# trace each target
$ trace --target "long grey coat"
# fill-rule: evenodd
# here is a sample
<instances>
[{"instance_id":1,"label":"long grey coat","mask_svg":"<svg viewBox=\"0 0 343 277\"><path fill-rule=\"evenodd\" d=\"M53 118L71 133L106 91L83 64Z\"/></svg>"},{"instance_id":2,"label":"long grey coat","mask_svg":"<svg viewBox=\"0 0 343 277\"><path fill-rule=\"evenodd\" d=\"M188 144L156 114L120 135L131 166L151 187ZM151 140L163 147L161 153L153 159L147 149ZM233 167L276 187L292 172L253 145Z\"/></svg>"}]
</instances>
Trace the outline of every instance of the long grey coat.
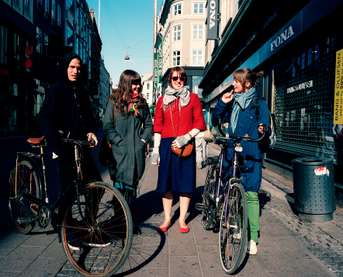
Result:
<instances>
[{"instance_id":1,"label":"long grey coat","mask_svg":"<svg viewBox=\"0 0 343 277\"><path fill-rule=\"evenodd\" d=\"M150 141L152 134L152 121L149 109L147 105L139 110L141 115L136 117L131 113L126 115L114 110L113 102L109 100L103 120L103 126L106 138L112 146L112 150L113 156L116 162L116 180L132 186L136 186L139 180L143 176L145 165L145 158L146 144L140 139L144 139L147 143Z\"/></svg>"}]
</instances>

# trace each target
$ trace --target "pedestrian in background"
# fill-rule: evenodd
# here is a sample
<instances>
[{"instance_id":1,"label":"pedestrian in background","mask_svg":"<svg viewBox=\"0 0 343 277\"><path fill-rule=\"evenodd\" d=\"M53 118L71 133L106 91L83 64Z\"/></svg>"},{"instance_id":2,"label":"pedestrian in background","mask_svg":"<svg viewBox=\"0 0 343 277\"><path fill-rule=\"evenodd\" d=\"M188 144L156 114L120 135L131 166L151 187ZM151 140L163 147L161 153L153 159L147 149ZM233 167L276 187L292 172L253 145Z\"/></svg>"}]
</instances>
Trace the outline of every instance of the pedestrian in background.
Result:
<instances>
[{"instance_id":1,"label":"pedestrian in background","mask_svg":"<svg viewBox=\"0 0 343 277\"><path fill-rule=\"evenodd\" d=\"M158 175L157 190L162 196L162 201L164 212L164 221L159 227L162 232L166 232L169 228L171 224L171 216L172 210L173 194L179 195L180 204L179 229L180 233L185 233L189 232L189 228L186 222L186 216L192 195L195 189L196 181L196 164L194 147L190 156L184 158L172 153L171 148L174 147L181 148L193 140L194 137L201 131L205 129L205 124L203 116L202 107L198 96L190 91L186 86L187 77L184 69L180 67L175 67L170 70L168 82L169 84L164 93L158 100L156 105L154 123L154 146L152 156L152 164L159 164Z\"/></svg>"},{"instance_id":2,"label":"pedestrian in background","mask_svg":"<svg viewBox=\"0 0 343 277\"><path fill-rule=\"evenodd\" d=\"M139 181L144 172L145 166L145 157L147 144L151 140L152 130L152 121L148 104L141 94L142 88L141 78L139 74L132 70L124 70L120 76L118 88L114 89L107 105L103 120L103 127L106 139L111 148L115 163L114 174L114 186L121 191L128 201L130 205L136 196L136 192Z\"/></svg>"},{"instance_id":3,"label":"pedestrian in background","mask_svg":"<svg viewBox=\"0 0 343 277\"><path fill-rule=\"evenodd\" d=\"M266 101L258 96L255 87L257 79L262 74L253 72L249 69L246 68L237 70L233 74L234 78L233 85L234 87L232 91L223 94L216 105L212 117L212 122L215 127L218 123L218 118L230 123L228 130L229 134L240 137L248 135L254 139L258 139L260 135L265 133L270 125L269 119L270 115ZM249 254L256 254L260 227L259 214L260 211L259 204L258 192L260 188L262 175L262 162L263 154L259 148L258 143L253 142L243 141L243 153L244 163L241 169L241 175L246 193L247 197L247 206L250 235ZM228 177L232 172L231 168L234 151L233 147L227 146L226 158L228 166L227 171ZM258 116L256 110L256 104L259 105L258 110Z\"/></svg>"}]
</instances>

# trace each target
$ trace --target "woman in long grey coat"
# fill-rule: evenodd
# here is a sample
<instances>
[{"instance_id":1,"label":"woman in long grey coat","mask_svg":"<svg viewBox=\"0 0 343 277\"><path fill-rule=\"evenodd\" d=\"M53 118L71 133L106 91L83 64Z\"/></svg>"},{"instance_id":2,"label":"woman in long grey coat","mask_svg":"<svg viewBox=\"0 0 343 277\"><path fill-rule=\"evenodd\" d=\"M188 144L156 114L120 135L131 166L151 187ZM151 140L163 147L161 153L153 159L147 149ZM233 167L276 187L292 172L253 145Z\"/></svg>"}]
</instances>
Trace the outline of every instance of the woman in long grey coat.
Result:
<instances>
[{"instance_id":1,"label":"woman in long grey coat","mask_svg":"<svg viewBox=\"0 0 343 277\"><path fill-rule=\"evenodd\" d=\"M115 161L115 181L114 186L120 190L124 195L128 193L129 202L131 202L131 198L135 196L138 183L144 172L146 147L151 138L152 130L152 122L149 108L146 101L141 94L142 89L141 78L139 74L132 70L125 70L120 77L118 88L113 91L110 97L103 120L103 127L107 141L111 146L112 153Z\"/></svg>"}]
</instances>

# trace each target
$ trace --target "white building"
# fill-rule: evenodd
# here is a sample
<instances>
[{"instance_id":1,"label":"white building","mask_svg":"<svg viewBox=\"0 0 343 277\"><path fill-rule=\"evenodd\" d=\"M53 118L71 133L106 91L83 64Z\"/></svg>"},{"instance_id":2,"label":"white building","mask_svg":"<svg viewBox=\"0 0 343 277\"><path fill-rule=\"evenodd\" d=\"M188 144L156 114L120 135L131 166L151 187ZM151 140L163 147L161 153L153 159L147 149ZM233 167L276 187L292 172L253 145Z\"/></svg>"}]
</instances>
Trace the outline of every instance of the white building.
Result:
<instances>
[{"instance_id":1,"label":"white building","mask_svg":"<svg viewBox=\"0 0 343 277\"><path fill-rule=\"evenodd\" d=\"M159 17L159 24L155 42L155 53L160 53L158 57L155 57L155 66L158 61L160 70L156 70L161 74L160 78L155 78L161 81L163 89L167 86L168 77L170 68L176 66L181 66L185 68L188 77L187 84L194 92L199 93L198 85L202 77L203 69L205 65L206 43L206 33L205 24L207 13L206 4L206 0L166 0L161 9ZM155 87L159 87L156 83Z\"/></svg>"},{"instance_id":2,"label":"white building","mask_svg":"<svg viewBox=\"0 0 343 277\"><path fill-rule=\"evenodd\" d=\"M149 107L153 105L153 74L151 73L147 73L142 76L142 80L143 86L142 93L147 102L149 106Z\"/></svg>"}]
</instances>

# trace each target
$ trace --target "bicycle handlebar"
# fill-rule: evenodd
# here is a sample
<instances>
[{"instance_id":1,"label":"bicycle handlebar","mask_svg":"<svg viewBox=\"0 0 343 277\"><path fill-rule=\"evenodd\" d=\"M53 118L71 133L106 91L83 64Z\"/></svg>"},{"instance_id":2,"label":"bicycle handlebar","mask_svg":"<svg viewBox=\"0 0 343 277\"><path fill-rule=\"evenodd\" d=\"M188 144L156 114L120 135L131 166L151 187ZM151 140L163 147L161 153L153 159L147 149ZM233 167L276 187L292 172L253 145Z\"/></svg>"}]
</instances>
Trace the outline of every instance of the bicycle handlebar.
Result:
<instances>
[{"instance_id":1,"label":"bicycle handlebar","mask_svg":"<svg viewBox=\"0 0 343 277\"><path fill-rule=\"evenodd\" d=\"M83 140L79 140L66 138L64 138L62 139L63 143L75 145L77 145L81 147L90 147L94 145L91 142Z\"/></svg>"},{"instance_id":2,"label":"bicycle handlebar","mask_svg":"<svg viewBox=\"0 0 343 277\"><path fill-rule=\"evenodd\" d=\"M215 141L213 141L217 144L225 144L229 142L227 141L233 141L233 143L238 143L244 140L244 141L257 142L261 141L264 138L265 134L265 132L262 136L257 139L254 139L250 136L237 137L231 136L233 137L227 137L219 136L215 137Z\"/></svg>"}]
</instances>

